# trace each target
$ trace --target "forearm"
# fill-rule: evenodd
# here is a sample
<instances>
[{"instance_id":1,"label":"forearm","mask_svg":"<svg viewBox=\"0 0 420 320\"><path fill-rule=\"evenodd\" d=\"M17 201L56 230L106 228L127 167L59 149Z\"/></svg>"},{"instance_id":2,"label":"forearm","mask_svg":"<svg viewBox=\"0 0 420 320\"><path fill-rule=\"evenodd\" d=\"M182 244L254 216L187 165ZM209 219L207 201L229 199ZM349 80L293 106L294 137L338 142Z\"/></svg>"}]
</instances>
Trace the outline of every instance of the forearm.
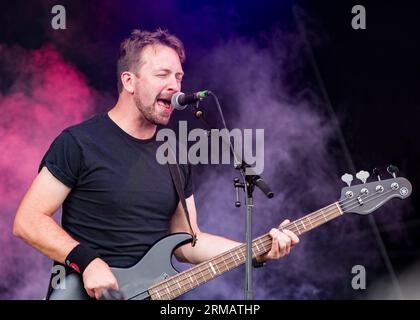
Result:
<instances>
[{"instance_id":1,"label":"forearm","mask_svg":"<svg viewBox=\"0 0 420 320\"><path fill-rule=\"evenodd\" d=\"M192 248L191 244L187 244L179 248L175 253L178 260L184 262L188 262L193 264L197 264L203 262L212 258L217 255L222 253L241 244L241 243L222 237L207 233L201 232L197 236L197 240L196 245Z\"/></svg>"},{"instance_id":2,"label":"forearm","mask_svg":"<svg viewBox=\"0 0 420 320\"><path fill-rule=\"evenodd\" d=\"M53 219L54 218L41 214L31 215L30 216L20 220L18 215L15 222L13 231L15 235L23 239L24 241L52 259L59 262L64 263L66 257L69 253L78 243L78 242L65 232Z\"/></svg>"}]
</instances>

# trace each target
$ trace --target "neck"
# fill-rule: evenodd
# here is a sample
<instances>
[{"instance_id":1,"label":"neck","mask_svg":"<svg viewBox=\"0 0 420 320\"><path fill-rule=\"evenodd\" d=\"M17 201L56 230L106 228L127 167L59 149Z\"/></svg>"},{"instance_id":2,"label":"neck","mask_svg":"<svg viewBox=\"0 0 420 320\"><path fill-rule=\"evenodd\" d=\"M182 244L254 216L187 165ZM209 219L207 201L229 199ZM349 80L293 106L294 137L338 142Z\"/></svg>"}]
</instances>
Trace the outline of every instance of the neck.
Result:
<instances>
[{"instance_id":1,"label":"neck","mask_svg":"<svg viewBox=\"0 0 420 320\"><path fill-rule=\"evenodd\" d=\"M237 267L245 263L246 257L246 248L244 243L202 263L164 280L154 285L148 289L151 299L156 300L163 300L173 299L220 275ZM336 218L343 215L343 211L339 202L335 202L321 209L299 219L284 226L280 227L280 230L287 229L299 235L303 234ZM258 256L267 252L271 249L272 239L268 233L252 241L252 253L253 257Z\"/></svg>"},{"instance_id":2,"label":"neck","mask_svg":"<svg viewBox=\"0 0 420 320\"><path fill-rule=\"evenodd\" d=\"M140 111L136 108L134 101L128 101L120 96L118 100L116 105L108 112L109 117L123 130L130 135L138 139L148 139L152 138L156 131L156 125L147 120Z\"/></svg>"}]
</instances>

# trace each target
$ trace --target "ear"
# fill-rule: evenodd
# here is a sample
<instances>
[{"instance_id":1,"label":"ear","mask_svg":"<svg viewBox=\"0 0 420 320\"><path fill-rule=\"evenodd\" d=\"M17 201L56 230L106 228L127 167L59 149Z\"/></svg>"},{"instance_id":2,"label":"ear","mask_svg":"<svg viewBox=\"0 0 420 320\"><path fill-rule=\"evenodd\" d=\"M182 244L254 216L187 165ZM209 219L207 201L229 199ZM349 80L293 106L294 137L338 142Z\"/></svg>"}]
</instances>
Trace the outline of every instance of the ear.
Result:
<instances>
[{"instance_id":1,"label":"ear","mask_svg":"<svg viewBox=\"0 0 420 320\"><path fill-rule=\"evenodd\" d=\"M132 73L127 71L123 71L120 76L121 80L123 86L126 91L132 94L134 93L134 87L135 75Z\"/></svg>"}]
</instances>

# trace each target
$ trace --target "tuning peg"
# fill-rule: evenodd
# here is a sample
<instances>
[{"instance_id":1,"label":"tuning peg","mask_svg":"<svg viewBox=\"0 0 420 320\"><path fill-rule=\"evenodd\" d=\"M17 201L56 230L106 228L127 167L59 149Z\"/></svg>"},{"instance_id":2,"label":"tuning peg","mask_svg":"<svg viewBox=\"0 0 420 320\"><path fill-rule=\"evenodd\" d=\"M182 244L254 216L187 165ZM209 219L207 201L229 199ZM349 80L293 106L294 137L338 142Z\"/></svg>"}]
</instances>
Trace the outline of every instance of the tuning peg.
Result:
<instances>
[{"instance_id":1,"label":"tuning peg","mask_svg":"<svg viewBox=\"0 0 420 320\"><path fill-rule=\"evenodd\" d=\"M377 176L379 182L380 180L381 182L381 178L380 175L381 173L379 169L375 167L373 170L373 175L376 176Z\"/></svg>"},{"instance_id":2,"label":"tuning peg","mask_svg":"<svg viewBox=\"0 0 420 320\"><path fill-rule=\"evenodd\" d=\"M353 182L353 176L351 174L347 174L347 173L343 175L342 174L341 180L346 183L350 188L351 185L352 180Z\"/></svg>"},{"instance_id":3,"label":"tuning peg","mask_svg":"<svg viewBox=\"0 0 420 320\"><path fill-rule=\"evenodd\" d=\"M370 175L369 172L362 170L360 171L356 174L356 178L360 180L364 183L366 183L367 179Z\"/></svg>"},{"instance_id":4,"label":"tuning peg","mask_svg":"<svg viewBox=\"0 0 420 320\"><path fill-rule=\"evenodd\" d=\"M389 173L395 178L399 171L398 167L397 167L393 165L389 165L387 168L388 173Z\"/></svg>"}]
</instances>

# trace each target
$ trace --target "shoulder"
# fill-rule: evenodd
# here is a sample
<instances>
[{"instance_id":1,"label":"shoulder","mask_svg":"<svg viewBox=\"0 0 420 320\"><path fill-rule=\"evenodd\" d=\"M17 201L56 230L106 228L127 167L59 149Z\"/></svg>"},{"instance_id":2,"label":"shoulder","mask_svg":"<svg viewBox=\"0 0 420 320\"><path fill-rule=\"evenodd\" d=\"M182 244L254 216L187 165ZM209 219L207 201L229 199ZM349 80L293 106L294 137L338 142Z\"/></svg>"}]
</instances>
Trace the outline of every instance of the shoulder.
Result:
<instances>
[{"instance_id":1,"label":"shoulder","mask_svg":"<svg viewBox=\"0 0 420 320\"><path fill-rule=\"evenodd\" d=\"M75 135L85 132L92 131L98 128L99 127L104 125L105 121L105 117L103 113L99 113L101 114L96 114L92 116L88 119L78 124L68 127L63 131L70 134Z\"/></svg>"},{"instance_id":2,"label":"shoulder","mask_svg":"<svg viewBox=\"0 0 420 320\"><path fill-rule=\"evenodd\" d=\"M96 114L92 116L88 119L78 124L65 128L62 133L64 135L70 136L79 143L91 138L91 137L95 137L99 136L101 131L106 131L106 119L104 113L99 113L101 114Z\"/></svg>"}]
</instances>

